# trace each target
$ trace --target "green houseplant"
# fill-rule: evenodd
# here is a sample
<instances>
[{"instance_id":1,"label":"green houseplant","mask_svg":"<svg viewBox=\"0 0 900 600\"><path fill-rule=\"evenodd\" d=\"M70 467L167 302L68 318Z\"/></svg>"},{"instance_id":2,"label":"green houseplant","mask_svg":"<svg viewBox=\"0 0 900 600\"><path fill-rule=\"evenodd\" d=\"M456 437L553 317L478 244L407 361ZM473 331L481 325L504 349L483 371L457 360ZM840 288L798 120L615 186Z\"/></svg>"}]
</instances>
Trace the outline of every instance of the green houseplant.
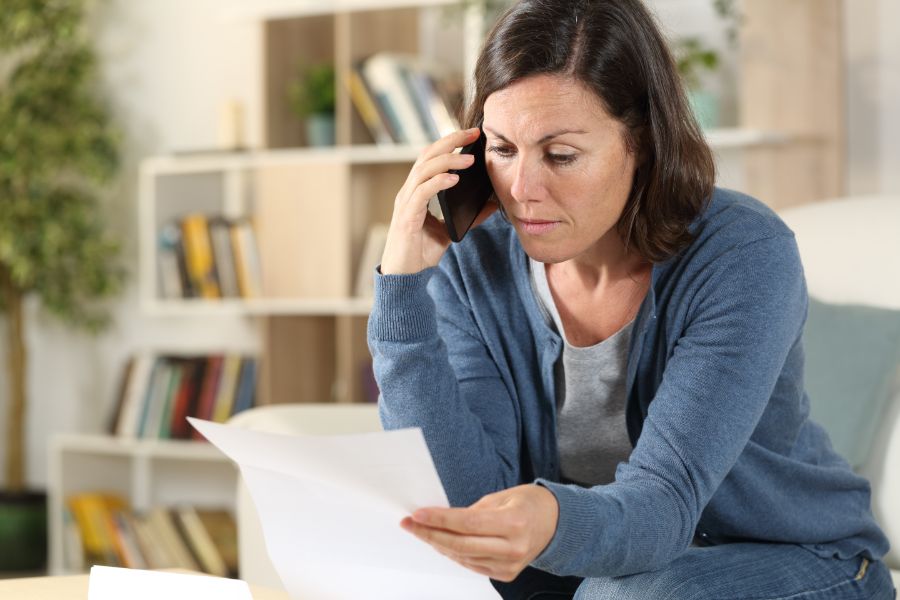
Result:
<instances>
[{"instance_id":1,"label":"green houseplant","mask_svg":"<svg viewBox=\"0 0 900 600\"><path fill-rule=\"evenodd\" d=\"M0 570L28 570L42 567L46 557L46 512L43 494L26 491L24 431L27 411L26 361L24 302L34 295L43 309L76 326L96 331L107 321L98 300L117 292L124 274L117 263L118 243L106 232L98 186L113 177L118 166L117 140L107 112L94 93L96 62L83 30L84 0L5 0L0 18L0 317L5 318L8 395L4 490L0 491Z\"/></svg>"},{"instance_id":2,"label":"green houseplant","mask_svg":"<svg viewBox=\"0 0 900 600\"><path fill-rule=\"evenodd\" d=\"M324 63L313 65L303 65L298 68L296 79L288 86L288 98L291 109L305 123L307 140L310 145L317 146L335 145L335 124L336 84L335 67L330 64Z\"/></svg>"},{"instance_id":3,"label":"green houseplant","mask_svg":"<svg viewBox=\"0 0 900 600\"><path fill-rule=\"evenodd\" d=\"M699 37L691 36L674 40L673 50L678 70L682 77L694 113L703 128L712 128L718 124L718 102L715 96L703 87L702 80L703 74L716 72L721 66L720 52L709 46ZM738 30L742 19L736 0L713 0L712 6L719 20L724 24L726 37L729 44L733 46L737 43Z\"/></svg>"}]
</instances>

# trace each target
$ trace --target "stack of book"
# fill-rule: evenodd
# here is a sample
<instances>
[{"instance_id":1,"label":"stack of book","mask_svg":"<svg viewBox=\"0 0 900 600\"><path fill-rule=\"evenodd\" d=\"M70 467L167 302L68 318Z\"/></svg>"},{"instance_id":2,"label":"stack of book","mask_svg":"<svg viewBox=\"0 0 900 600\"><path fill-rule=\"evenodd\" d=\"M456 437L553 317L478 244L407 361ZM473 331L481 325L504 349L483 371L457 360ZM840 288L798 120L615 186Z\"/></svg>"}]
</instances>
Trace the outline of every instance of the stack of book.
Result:
<instances>
[{"instance_id":1,"label":"stack of book","mask_svg":"<svg viewBox=\"0 0 900 600\"><path fill-rule=\"evenodd\" d=\"M234 518L228 510L181 506L170 509L158 507L141 514L132 511L124 498L113 493L89 493L72 494L67 500L64 516L66 543L66 567L77 571L93 565L99 565L146 569L178 568L204 572L221 577L237 577L237 538Z\"/></svg>"},{"instance_id":2,"label":"stack of book","mask_svg":"<svg viewBox=\"0 0 900 600\"><path fill-rule=\"evenodd\" d=\"M255 231L250 219L228 219L220 215L210 216L194 213L162 226L158 235L158 256L161 293L166 299L185 298L252 298L261 296L261 270Z\"/></svg>"},{"instance_id":3,"label":"stack of book","mask_svg":"<svg viewBox=\"0 0 900 600\"><path fill-rule=\"evenodd\" d=\"M109 433L123 437L157 439L203 439L185 419L189 416L225 423L232 415L254 406L256 397L257 363L255 358L233 354L202 356L156 356L147 352L131 358L125 368L120 384L118 397L108 427Z\"/></svg>"},{"instance_id":4,"label":"stack of book","mask_svg":"<svg viewBox=\"0 0 900 600\"><path fill-rule=\"evenodd\" d=\"M425 145L460 128L451 106L451 103L441 91L436 78L412 56L381 51L360 62L351 70L347 84L353 104L377 144L402 144Z\"/></svg>"}]
</instances>

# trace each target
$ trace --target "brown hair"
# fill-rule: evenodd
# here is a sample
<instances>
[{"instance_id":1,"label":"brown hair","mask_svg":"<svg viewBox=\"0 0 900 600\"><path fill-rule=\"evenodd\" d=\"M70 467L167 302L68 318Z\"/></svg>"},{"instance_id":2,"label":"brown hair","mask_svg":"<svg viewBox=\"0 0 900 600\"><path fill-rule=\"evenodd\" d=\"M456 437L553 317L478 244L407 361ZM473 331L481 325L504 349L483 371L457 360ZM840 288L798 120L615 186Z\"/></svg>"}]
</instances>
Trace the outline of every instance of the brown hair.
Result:
<instances>
[{"instance_id":1,"label":"brown hair","mask_svg":"<svg viewBox=\"0 0 900 600\"><path fill-rule=\"evenodd\" d=\"M525 77L541 74L570 75L593 91L611 116L626 126L628 149L639 158L630 195L617 226L627 248L633 245L644 258L657 263L674 256L694 240L688 227L705 206L713 190L715 171L713 156L690 109L673 59L654 19L641 0L522 0L508 10L496 23L487 38L476 65L474 96L464 119L468 127L481 126L485 101L491 94Z\"/></svg>"}]
</instances>

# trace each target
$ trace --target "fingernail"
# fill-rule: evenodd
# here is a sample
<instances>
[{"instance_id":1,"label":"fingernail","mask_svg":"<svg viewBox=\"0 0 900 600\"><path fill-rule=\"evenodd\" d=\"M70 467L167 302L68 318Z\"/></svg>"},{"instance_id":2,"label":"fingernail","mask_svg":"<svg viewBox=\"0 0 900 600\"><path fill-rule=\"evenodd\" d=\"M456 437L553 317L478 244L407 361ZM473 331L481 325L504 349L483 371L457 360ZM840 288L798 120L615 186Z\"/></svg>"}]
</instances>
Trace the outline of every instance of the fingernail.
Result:
<instances>
[{"instance_id":1,"label":"fingernail","mask_svg":"<svg viewBox=\"0 0 900 600\"><path fill-rule=\"evenodd\" d=\"M411 515L413 520L420 523L426 523L428 520L428 515L427 511L419 510L421 511L416 511Z\"/></svg>"}]
</instances>

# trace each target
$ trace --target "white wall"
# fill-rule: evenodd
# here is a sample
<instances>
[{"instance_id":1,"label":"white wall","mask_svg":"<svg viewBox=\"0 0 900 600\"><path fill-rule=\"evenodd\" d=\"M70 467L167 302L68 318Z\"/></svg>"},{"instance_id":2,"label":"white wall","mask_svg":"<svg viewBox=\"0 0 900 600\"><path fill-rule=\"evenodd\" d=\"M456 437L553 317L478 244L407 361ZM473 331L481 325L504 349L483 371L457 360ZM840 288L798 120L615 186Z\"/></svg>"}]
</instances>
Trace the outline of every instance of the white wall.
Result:
<instances>
[{"instance_id":1,"label":"white wall","mask_svg":"<svg viewBox=\"0 0 900 600\"><path fill-rule=\"evenodd\" d=\"M900 95L900 4L895 0L852 0L844 3L845 27L845 69L846 77L848 194L900 193L900 103L897 99Z\"/></svg>"},{"instance_id":2,"label":"white wall","mask_svg":"<svg viewBox=\"0 0 900 600\"><path fill-rule=\"evenodd\" d=\"M881 15L879 31L881 55L880 60L880 74L882 79L880 93L879 112L882 123L879 149L881 172L880 192L900 195L900 3L895 0L880 0Z\"/></svg>"}]
</instances>

